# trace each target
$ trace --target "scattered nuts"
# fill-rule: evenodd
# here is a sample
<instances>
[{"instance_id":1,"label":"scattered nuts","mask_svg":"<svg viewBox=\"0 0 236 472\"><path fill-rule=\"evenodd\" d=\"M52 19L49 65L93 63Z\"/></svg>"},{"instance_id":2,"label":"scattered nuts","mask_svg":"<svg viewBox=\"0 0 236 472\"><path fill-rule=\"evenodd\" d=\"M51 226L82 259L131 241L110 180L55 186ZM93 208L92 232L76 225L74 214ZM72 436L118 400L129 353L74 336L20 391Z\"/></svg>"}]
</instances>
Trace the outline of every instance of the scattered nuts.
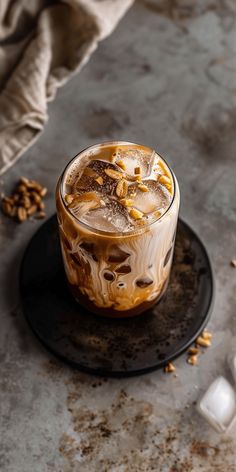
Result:
<instances>
[{"instance_id":1,"label":"scattered nuts","mask_svg":"<svg viewBox=\"0 0 236 472\"><path fill-rule=\"evenodd\" d=\"M197 355L199 353L199 349L196 347L191 347L188 351L189 354L192 355Z\"/></svg>"},{"instance_id":2,"label":"scattered nuts","mask_svg":"<svg viewBox=\"0 0 236 472\"><path fill-rule=\"evenodd\" d=\"M27 209L30 208L31 204L31 201L29 197L25 195L21 200L21 202L23 205L23 207Z\"/></svg>"},{"instance_id":3,"label":"scattered nuts","mask_svg":"<svg viewBox=\"0 0 236 472\"><path fill-rule=\"evenodd\" d=\"M128 184L126 180L122 179L120 179L116 187L116 193L119 198L122 198L126 196L128 191Z\"/></svg>"},{"instance_id":4,"label":"scattered nuts","mask_svg":"<svg viewBox=\"0 0 236 472\"><path fill-rule=\"evenodd\" d=\"M109 169L105 169L105 173L111 178L115 180L120 180L123 176L123 174L115 170L108 168Z\"/></svg>"},{"instance_id":5,"label":"scattered nuts","mask_svg":"<svg viewBox=\"0 0 236 472\"><path fill-rule=\"evenodd\" d=\"M43 197L47 194L47 189L48 188L44 187L39 191L40 196Z\"/></svg>"},{"instance_id":6,"label":"scattered nuts","mask_svg":"<svg viewBox=\"0 0 236 472\"><path fill-rule=\"evenodd\" d=\"M37 205L33 204L27 211L27 215L30 216L32 216L35 212L36 214L37 209L38 209Z\"/></svg>"},{"instance_id":7,"label":"scattered nuts","mask_svg":"<svg viewBox=\"0 0 236 472\"><path fill-rule=\"evenodd\" d=\"M3 196L2 198L4 202L9 203L11 205L15 204L14 203L14 198L8 197Z\"/></svg>"},{"instance_id":8,"label":"scattered nuts","mask_svg":"<svg viewBox=\"0 0 236 472\"><path fill-rule=\"evenodd\" d=\"M38 205L39 210L41 210L41 211L45 209L45 205L44 202L40 201Z\"/></svg>"},{"instance_id":9,"label":"scattered nuts","mask_svg":"<svg viewBox=\"0 0 236 472\"><path fill-rule=\"evenodd\" d=\"M20 179L20 183L24 184L27 188L28 187L29 181L28 179L22 176Z\"/></svg>"},{"instance_id":10,"label":"scattered nuts","mask_svg":"<svg viewBox=\"0 0 236 472\"><path fill-rule=\"evenodd\" d=\"M47 187L42 187L39 183L33 180L30 180L25 177L21 177L16 187L14 193L10 197L2 196L2 210L4 214L12 218L14 218L19 222L23 222L29 217L34 214L37 214L39 218L43 218L46 214L41 210L44 210L45 206L44 202L42 202L42 197L46 195L47 191Z\"/></svg>"},{"instance_id":11,"label":"scattered nuts","mask_svg":"<svg viewBox=\"0 0 236 472\"><path fill-rule=\"evenodd\" d=\"M2 209L5 215L7 216L11 216L12 212L12 206L9 202L9 201L4 200L2 204Z\"/></svg>"},{"instance_id":12,"label":"scattered nuts","mask_svg":"<svg viewBox=\"0 0 236 472\"><path fill-rule=\"evenodd\" d=\"M199 336L196 341L196 344L202 347L207 347L211 346L211 340L209 339L205 339L201 336Z\"/></svg>"},{"instance_id":13,"label":"scattered nuts","mask_svg":"<svg viewBox=\"0 0 236 472\"><path fill-rule=\"evenodd\" d=\"M136 220L141 219L143 217L143 213L140 211L134 208L132 208L129 213L132 218Z\"/></svg>"},{"instance_id":14,"label":"scattered nuts","mask_svg":"<svg viewBox=\"0 0 236 472\"><path fill-rule=\"evenodd\" d=\"M192 365L196 365L198 364L198 360L197 355L191 355L187 360L188 363Z\"/></svg>"},{"instance_id":15,"label":"scattered nuts","mask_svg":"<svg viewBox=\"0 0 236 472\"><path fill-rule=\"evenodd\" d=\"M22 222L26 220L27 218L27 212L25 208L23 207L18 207L17 212L17 217L19 222Z\"/></svg>"},{"instance_id":16,"label":"scattered nuts","mask_svg":"<svg viewBox=\"0 0 236 472\"><path fill-rule=\"evenodd\" d=\"M30 189L36 191L38 193L42 190L42 186L40 184L33 180L29 180L27 185L27 189Z\"/></svg>"},{"instance_id":17,"label":"scattered nuts","mask_svg":"<svg viewBox=\"0 0 236 472\"><path fill-rule=\"evenodd\" d=\"M202 334L203 339L207 340L211 340L212 338L212 334L210 332L206 331L205 330Z\"/></svg>"},{"instance_id":18,"label":"scattered nuts","mask_svg":"<svg viewBox=\"0 0 236 472\"><path fill-rule=\"evenodd\" d=\"M41 197L36 191L32 191L31 193L33 201L36 203L40 203L41 201Z\"/></svg>"},{"instance_id":19,"label":"scattered nuts","mask_svg":"<svg viewBox=\"0 0 236 472\"><path fill-rule=\"evenodd\" d=\"M170 373L175 371L176 370L175 366L171 363L168 363L164 368L164 372L166 373Z\"/></svg>"},{"instance_id":20,"label":"scattered nuts","mask_svg":"<svg viewBox=\"0 0 236 472\"><path fill-rule=\"evenodd\" d=\"M17 188L18 193L25 193L27 191L27 187L23 184L20 184Z\"/></svg>"},{"instance_id":21,"label":"scattered nuts","mask_svg":"<svg viewBox=\"0 0 236 472\"><path fill-rule=\"evenodd\" d=\"M38 213L35 215L36 220L37 219L41 219L45 218L46 215L45 212L42 211Z\"/></svg>"},{"instance_id":22,"label":"scattered nuts","mask_svg":"<svg viewBox=\"0 0 236 472\"><path fill-rule=\"evenodd\" d=\"M18 207L14 206L12 207L11 216L12 218L17 216L17 213Z\"/></svg>"}]
</instances>

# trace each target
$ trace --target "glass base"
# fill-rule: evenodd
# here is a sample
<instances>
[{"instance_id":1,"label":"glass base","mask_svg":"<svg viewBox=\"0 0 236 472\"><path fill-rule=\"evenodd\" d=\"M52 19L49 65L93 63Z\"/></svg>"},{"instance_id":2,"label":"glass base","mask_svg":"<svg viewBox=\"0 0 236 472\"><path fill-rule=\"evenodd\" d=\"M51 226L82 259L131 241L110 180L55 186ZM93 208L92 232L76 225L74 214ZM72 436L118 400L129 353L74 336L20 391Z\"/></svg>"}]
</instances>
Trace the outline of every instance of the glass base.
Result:
<instances>
[{"instance_id":1,"label":"glass base","mask_svg":"<svg viewBox=\"0 0 236 472\"><path fill-rule=\"evenodd\" d=\"M71 293L78 304L93 313L100 316L110 318L127 318L137 316L149 310L161 300L165 293L168 287L169 277L164 281L161 291L158 296L152 300L144 302L138 305L131 309L125 310L117 310L111 307L105 308L107 307L99 307L89 300L89 298L83 295L78 287L74 285L68 284Z\"/></svg>"}]
</instances>

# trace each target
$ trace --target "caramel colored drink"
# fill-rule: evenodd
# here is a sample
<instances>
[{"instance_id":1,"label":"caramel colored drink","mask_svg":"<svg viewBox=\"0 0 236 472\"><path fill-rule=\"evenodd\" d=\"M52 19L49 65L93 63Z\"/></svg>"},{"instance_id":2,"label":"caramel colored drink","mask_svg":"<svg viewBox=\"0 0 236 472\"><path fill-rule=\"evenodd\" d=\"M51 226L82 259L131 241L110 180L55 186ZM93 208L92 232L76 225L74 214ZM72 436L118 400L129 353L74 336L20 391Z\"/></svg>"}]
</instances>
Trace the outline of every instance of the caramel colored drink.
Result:
<instances>
[{"instance_id":1,"label":"caramel colored drink","mask_svg":"<svg viewBox=\"0 0 236 472\"><path fill-rule=\"evenodd\" d=\"M57 212L62 252L66 274L70 288L76 300L90 310L103 316L126 317L139 314L151 307L162 297L167 287L171 268L179 206L179 190L176 178L163 159L154 151L148 147L126 142L112 142L92 146L78 154L68 165L59 180L56 193Z\"/></svg>"}]
</instances>

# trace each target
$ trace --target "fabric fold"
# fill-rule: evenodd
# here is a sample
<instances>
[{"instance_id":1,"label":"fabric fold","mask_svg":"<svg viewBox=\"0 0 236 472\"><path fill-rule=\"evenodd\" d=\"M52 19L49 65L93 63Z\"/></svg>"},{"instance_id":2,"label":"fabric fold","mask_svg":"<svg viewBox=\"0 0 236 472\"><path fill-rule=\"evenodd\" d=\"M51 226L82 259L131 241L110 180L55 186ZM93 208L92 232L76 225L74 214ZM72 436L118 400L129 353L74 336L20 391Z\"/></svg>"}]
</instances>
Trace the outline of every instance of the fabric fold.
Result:
<instances>
[{"instance_id":1,"label":"fabric fold","mask_svg":"<svg viewBox=\"0 0 236 472\"><path fill-rule=\"evenodd\" d=\"M71 76L79 72L89 59L96 48L98 43L110 34L134 0L69 0L53 2L38 0L32 2L21 0L14 2L10 0L1 0L0 13L0 58L2 65L0 73L0 175L4 173L35 141L41 133L48 118L47 111L47 102L54 99L58 88L64 84Z\"/></svg>"}]
</instances>

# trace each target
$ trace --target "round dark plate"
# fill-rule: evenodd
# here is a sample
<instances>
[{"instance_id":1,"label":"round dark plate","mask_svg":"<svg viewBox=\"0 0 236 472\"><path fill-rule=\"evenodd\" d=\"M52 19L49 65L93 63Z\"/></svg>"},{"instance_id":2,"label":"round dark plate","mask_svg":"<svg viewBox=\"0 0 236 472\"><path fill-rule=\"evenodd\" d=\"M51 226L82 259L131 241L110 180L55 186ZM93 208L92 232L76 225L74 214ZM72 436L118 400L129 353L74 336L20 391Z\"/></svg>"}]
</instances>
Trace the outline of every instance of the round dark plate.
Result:
<instances>
[{"instance_id":1,"label":"round dark plate","mask_svg":"<svg viewBox=\"0 0 236 472\"><path fill-rule=\"evenodd\" d=\"M209 318L213 294L213 281L212 270L206 250L198 237L186 223L179 219L174 259L170 283L165 296L155 307L143 314L129 319L109 319L94 315L74 301L68 289L64 272L60 250L56 216L53 216L41 226L30 242L25 252L20 271L20 287L24 314L37 337L50 351L60 358L81 370L105 376L128 376L140 374L162 367L178 356L190 346L205 326Z\"/></svg>"}]
</instances>

